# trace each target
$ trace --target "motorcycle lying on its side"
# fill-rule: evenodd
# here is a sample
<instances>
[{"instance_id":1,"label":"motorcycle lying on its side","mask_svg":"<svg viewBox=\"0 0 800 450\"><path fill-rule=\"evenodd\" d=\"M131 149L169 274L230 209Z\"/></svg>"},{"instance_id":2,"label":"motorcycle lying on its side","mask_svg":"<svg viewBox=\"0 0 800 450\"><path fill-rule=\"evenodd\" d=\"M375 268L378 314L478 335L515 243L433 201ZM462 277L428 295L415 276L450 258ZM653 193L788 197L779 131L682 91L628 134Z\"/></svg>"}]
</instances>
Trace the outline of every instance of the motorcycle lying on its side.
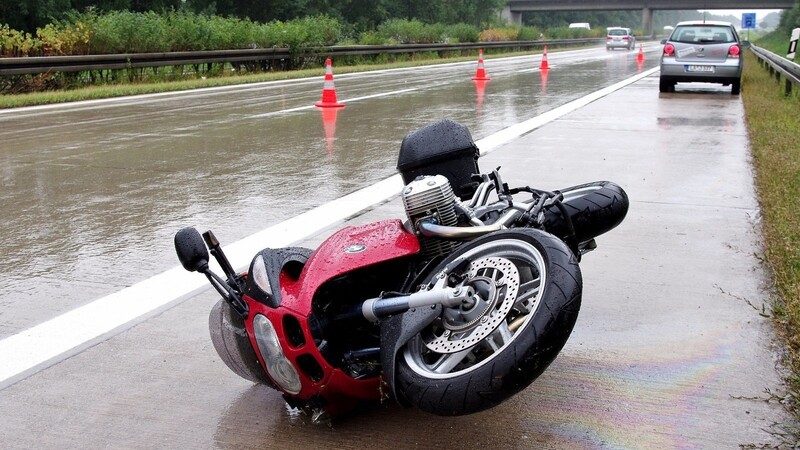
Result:
<instances>
[{"instance_id":1,"label":"motorcycle lying on its side","mask_svg":"<svg viewBox=\"0 0 800 450\"><path fill-rule=\"evenodd\" d=\"M362 401L381 401L390 397L401 404L444 416L471 414L498 405L533 382L558 355L574 327L581 303L582 279L578 263L583 254L596 248L595 237L616 227L627 214L628 198L623 189L610 181L595 182L551 192L525 187L509 188L497 170L481 174L478 167L479 152L466 126L444 119L409 133L402 141L397 166L406 185L400 194L407 217L345 227L327 238L316 250L297 247L258 250L246 272L234 271L211 230L201 235L191 226L178 231L173 242L184 269L203 273L222 298L210 312L209 331L216 351L231 370L246 379L273 387L282 393L287 403L308 413L316 423L350 410ZM225 279L209 269L209 250L224 271Z\"/></svg>"}]
</instances>

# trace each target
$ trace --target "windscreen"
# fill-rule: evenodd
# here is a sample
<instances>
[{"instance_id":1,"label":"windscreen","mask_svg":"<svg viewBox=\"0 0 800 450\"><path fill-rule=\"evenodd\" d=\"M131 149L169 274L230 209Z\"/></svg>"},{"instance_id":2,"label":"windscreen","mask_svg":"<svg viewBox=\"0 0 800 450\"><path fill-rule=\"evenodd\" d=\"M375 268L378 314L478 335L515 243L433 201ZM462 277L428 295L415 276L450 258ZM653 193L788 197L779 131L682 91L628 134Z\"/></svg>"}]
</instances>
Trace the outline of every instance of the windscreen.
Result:
<instances>
[{"instance_id":1,"label":"windscreen","mask_svg":"<svg viewBox=\"0 0 800 450\"><path fill-rule=\"evenodd\" d=\"M707 44L716 43L727 43L736 42L730 27L724 26L694 25L689 26L683 26L679 27L674 30L670 40L675 42L688 43L703 43Z\"/></svg>"}]
</instances>

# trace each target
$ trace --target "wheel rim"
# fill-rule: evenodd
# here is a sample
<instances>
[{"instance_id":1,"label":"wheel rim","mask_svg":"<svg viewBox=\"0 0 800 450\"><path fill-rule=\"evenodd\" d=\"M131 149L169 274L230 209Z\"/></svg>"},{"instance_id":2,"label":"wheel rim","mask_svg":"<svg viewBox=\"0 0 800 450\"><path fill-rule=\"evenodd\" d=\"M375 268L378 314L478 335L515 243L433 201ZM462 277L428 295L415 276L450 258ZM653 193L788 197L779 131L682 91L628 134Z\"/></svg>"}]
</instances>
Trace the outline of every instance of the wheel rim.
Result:
<instances>
[{"instance_id":1,"label":"wheel rim","mask_svg":"<svg viewBox=\"0 0 800 450\"><path fill-rule=\"evenodd\" d=\"M475 370L491 361L522 334L541 303L547 274L544 258L539 250L527 242L516 239L501 239L487 242L465 252L459 257L471 261L469 267L461 273L467 276L458 285L472 285L477 293L473 303L451 308L444 308L440 317L410 341L403 350L403 358L413 371L428 378L450 378ZM443 288L447 278L438 276L433 289Z\"/></svg>"}]
</instances>

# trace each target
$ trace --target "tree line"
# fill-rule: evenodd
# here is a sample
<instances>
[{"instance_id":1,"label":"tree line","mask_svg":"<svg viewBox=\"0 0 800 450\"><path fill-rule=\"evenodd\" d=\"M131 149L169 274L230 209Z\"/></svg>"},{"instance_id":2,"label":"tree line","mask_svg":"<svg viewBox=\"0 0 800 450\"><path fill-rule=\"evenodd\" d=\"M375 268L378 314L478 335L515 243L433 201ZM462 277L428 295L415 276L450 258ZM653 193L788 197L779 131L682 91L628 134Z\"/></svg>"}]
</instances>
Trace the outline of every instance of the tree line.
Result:
<instances>
[{"instance_id":1,"label":"tree line","mask_svg":"<svg viewBox=\"0 0 800 450\"><path fill-rule=\"evenodd\" d=\"M13 1L0 1L0 25L31 34L51 23L61 21L89 11L100 14L116 11L165 13L171 11L180 11L208 16L243 19L259 23L285 21L314 16L326 16L348 25L352 35L375 29L382 23L395 19L420 21L426 23L454 24L461 23L483 28L500 24L499 14L507 0L21 0ZM622 26L636 29L641 27L641 10L626 11L574 11L528 12L523 14L523 25L545 29L563 27L572 22L590 22L593 27ZM698 11L654 11L653 23L655 31L683 20L697 19L704 16ZM781 27L788 27L800 21L800 0L796 6L782 16ZM715 19L737 23L739 19L733 16L714 16ZM773 17L768 21L762 21L761 26L775 26L779 18Z\"/></svg>"},{"instance_id":2,"label":"tree line","mask_svg":"<svg viewBox=\"0 0 800 450\"><path fill-rule=\"evenodd\" d=\"M479 26L484 23L496 23L500 9L506 4L505 0L19 0L0 2L0 24L4 23L13 29L31 33L51 22L65 19L68 15L93 10L99 13L114 11L147 12L160 12L181 10L199 14L246 19L256 22L286 21L309 16L324 15L352 25L357 32L373 29L379 24L391 19L419 20L428 23L441 23L445 24L464 23Z\"/></svg>"}]
</instances>

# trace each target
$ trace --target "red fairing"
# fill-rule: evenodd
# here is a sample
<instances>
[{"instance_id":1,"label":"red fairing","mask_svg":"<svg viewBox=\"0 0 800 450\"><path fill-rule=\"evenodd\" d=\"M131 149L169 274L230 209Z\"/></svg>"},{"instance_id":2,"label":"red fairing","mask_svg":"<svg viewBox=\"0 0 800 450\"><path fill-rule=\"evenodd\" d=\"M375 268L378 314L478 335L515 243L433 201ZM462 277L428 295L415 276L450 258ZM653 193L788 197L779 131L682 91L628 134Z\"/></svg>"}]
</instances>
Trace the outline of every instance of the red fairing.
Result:
<instances>
[{"instance_id":1,"label":"red fairing","mask_svg":"<svg viewBox=\"0 0 800 450\"><path fill-rule=\"evenodd\" d=\"M355 380L339 369L332 366L324 359L316 345L309 329L308 318L312 311L311 304L315 291L327 280L353 270L393 259L418 253L420 248L418 239L404 228L400 220L395 219L342 229L324 241L307 262L299 278L295 280L284 273L280 274L281 293L282 301L280 306L274 309L245 296L251 312L245 324L253 347L258 349L253 328L253 320L256 314L264 314L276 329L284 354L298 370L302 383L301 393L293 397L306 400L319 394L327 400L326 410L331 414L348 408L356 399L367 400L380 400L380 377ZM288 339L285 316L291 316L301 324L303 343L295 346ZM321 370L321 374L306 373L297 360L301 358L312 357ZM262 367L264 367L263 357L259 355Z\"/></svg>"},{"instance_id":2,"label":"red fairing","mask_svg":"<svg viewBox=\"0 0 800 450\"><path fill-rule=\"evenodd\" d=\"M298 303L287 305L288 298L283 299L284 305L302 314L309 314L311 298L321 284L330 279L353 270L393 259L418 253L420 249L419 242L416 236L406 230L399 219L393 219L352 227L347 227L330 236L313 254L305 266L299 280L303 293L303 297L297 297Z\"/></svg>"},{"instance_id":3,"label":"red fairing","mask_svg":"<svg viewBox=\"0 0 800 450\"><path fill-rule=\"evenodd\" d=\"M323 357L316 346L307 325L303 329L304 341L301 345L295 346L291 344L287 337L287 331L284 326L284 317L288 315L305 322L306 318L300 317L282 306L276 309L270 308L245 296L251 308L251 313L246 322L246 326L253 348L258 349L253 326L253 320L257 314L265 315L276 329L283 353L298 371L302 384L300 393L291 397L307 400L316 395L320 395L328 401L326 408L330 414L334 414L345 411L357 400L365 400L372 401L380 399L380 377L375 377L366 379L356 380L350 377L341 370L330 365ZM308 373L300 369L299 357L311 357L318 365L321 370L320 376L314 378ZM266 371L266 366L262 355L257 351L261 366Z\"/></svg>"}]
</instances>

